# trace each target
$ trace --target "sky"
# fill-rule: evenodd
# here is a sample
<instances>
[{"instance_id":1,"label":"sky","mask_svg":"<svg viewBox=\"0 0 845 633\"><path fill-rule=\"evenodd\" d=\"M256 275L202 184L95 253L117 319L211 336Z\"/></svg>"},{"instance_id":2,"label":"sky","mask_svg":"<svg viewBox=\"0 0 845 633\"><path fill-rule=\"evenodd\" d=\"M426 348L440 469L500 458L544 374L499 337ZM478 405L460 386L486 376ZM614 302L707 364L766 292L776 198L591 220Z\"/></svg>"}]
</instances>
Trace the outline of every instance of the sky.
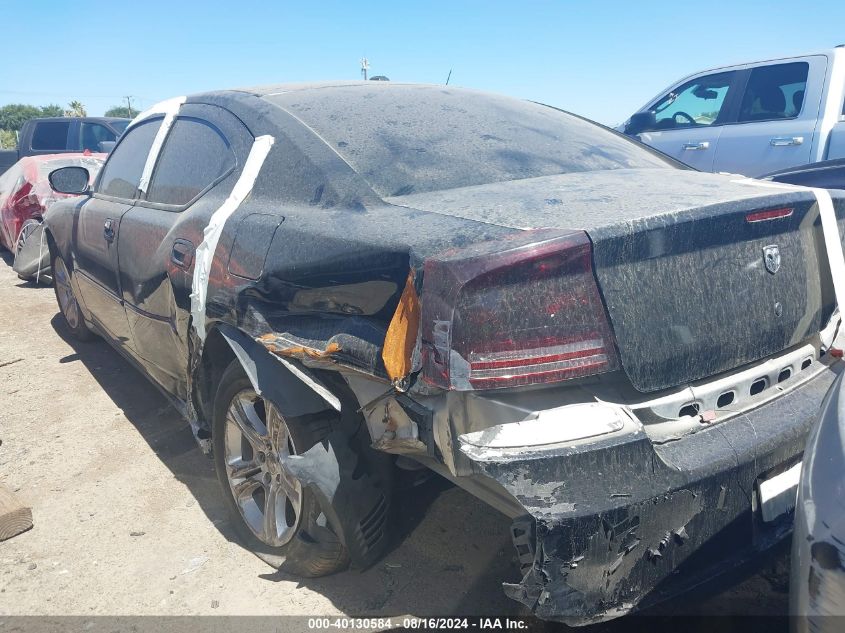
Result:
<instances>
[{"instance_id":1,"label":"sky","mask_svg":"<svg viewBox=\"0 0 845 633\"><path fill-rule=\"evenodd\" d=\"M130 94L134 108L145 108L162 99L201 91L273 83L361 78L360 58L369 59L371 75L385 75L394 81L432 83L456 85L497 92L554 105L609 125L617 125L681 76L721 65L819 51L845 42L845 1L837 0L793 2L745 0L669 1L463 1L441 2L315 0L311 2L200 1L71 2L55 0L0 0L5 27L0 49L0 103L65 104L74 99L83 102L89 115L100 115Z\"/></svg>"}]
</instances>

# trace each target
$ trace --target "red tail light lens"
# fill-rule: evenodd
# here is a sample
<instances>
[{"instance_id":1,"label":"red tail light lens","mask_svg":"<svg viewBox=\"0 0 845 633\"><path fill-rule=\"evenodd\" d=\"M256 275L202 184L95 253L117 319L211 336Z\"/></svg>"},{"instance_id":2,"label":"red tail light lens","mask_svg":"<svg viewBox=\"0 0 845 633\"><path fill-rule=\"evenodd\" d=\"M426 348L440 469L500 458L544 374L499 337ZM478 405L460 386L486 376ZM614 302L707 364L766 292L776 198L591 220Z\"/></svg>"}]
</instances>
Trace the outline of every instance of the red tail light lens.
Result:
<instances>
[{"instance_id":1,"label":"red tail light lens","mask_svg":"<svg viewBox=\"0 0 845 633\"><path fill-rule=\"evenodd\" d=\"M618 369L619 363L612 333L592 270L590 240L584 232L528 231L511 239L487 242L468 250L454 251L426 261L423 282L423 377L437 386L462 390L520 386L558 381Z\"/></svg>"}]
</instances>

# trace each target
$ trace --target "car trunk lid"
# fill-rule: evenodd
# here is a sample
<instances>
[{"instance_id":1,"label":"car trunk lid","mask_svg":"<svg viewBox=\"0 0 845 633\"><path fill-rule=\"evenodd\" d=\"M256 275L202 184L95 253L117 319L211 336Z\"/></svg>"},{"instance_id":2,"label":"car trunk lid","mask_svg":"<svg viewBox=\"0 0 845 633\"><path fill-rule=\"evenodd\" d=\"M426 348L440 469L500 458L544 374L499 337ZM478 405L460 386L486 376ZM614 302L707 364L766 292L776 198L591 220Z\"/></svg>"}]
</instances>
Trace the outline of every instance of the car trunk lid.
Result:
<instances>
[{"instance_id":1,"label":"car trunk lid","mask_svg":"<svg viewBox=\"0 0 845 633\"><path fill-rule=\"evenodd\" d=\"M570 174L393 198L390 203L489 223L527 229L552 228L584 230L592 240L594 272L614 330L623 369L636 389L648 392L684 384L751 363L798 344L817 334L832 314L835 303L814 195L810 191L777 189L739 177L679 170L649 169ZM841 237L845 198L834 195Z\"/></svg>"}]
</instances>

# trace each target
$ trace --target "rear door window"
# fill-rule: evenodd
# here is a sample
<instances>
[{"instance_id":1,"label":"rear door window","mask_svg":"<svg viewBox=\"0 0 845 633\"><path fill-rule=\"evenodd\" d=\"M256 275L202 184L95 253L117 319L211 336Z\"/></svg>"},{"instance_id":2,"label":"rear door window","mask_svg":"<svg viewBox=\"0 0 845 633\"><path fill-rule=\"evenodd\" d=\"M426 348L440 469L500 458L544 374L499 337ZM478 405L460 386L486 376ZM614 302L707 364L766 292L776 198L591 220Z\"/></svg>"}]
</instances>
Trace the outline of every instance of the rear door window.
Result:
<instances>
[{"instance_id":1,"label":"rear door window","mask_svg":"<svg viewBox=\"0 0 845 633\"><path fill-rule=\"evenodd\" d=\"M721 122L724 117L727 94L736 74L736 70L703 76L692 80L672 90L654 105L651 109L655 114L655 125L645 131L675 129L708 126Z\"/></svg>"},{"instance_id":2,"label":"rear door window","mask_svg":"<svg viewBox=\"0 0 845 633\"><path fill-rule=\"evenodd\" d=\"M752 69L743 95L738 118L738 122L746 122L791 119L799 115L803 107L809 68L808 62L796 62L792 63L762 66Z\"/></svg>"},{"instance_id":3,"label":"rear door window","mask_svg":"<svg viewBox=\"0 0 845 633\"><path fill-rule=\"evenodd\" d=\"M140 123L129 130L121 137L121 141L112 152L103 169L97 189L97 193L108 196L126 199L135 199L142 171L157 131L161 124L162 118L152 120Z\"/></svg>"},{"instance_id":4,"label":"rear door window","mask_svg":"<svg viewBox=\"0 0 845 633\"><path fill-rule=\"evenodd\" d=\"M103 125L95 123L82 122L80 129L80 139L79 146L82 151L87 150L94 152L99 152L103 151L100 145L101 142L114 142L116 138L116 134Z\"/></svg>"},{"instance_id":5,"label":"rear door window","mask_svg":"<svg viewBox=\"0 0 845 633\"><path fill-rule=\"evenodd\" d=\"M41 122L36 122L33 134L31 148L34 150L66 150L70 123L59 121L45 121Z\"/></svg>"},{"instance_id":6,"label":"rear door window","mask_svg":"<svg viewBox=\"0 0 845 633\"><path fill-rule=\"evenodd\" d=\"M217 128L206 121L195 118L181 117L176 120L158 160L147 195L147 201L164 204L182 206L190 202L232 168L235 164L235 157L228 142Z\"/></svg>"}]
</instances>

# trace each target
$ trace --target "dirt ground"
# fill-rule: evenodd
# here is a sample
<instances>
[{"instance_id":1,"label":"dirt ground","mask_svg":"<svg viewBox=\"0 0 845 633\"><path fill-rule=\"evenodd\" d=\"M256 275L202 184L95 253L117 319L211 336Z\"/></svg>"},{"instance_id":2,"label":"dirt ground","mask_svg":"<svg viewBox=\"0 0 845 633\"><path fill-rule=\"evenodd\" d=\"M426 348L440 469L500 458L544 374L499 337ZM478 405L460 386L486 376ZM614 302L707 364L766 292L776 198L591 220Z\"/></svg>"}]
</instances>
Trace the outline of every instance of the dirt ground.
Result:
<instances>
[{"instance_id":1,"label":"dirt ground","mask_svg":"<svg viewBox=\"0 0 845 633\"><path fill-rule=\"evenodd\" d=\"M503 597L500 582L518 578L505 518L461 490L436 479L409 492L401 508L400 541L384 560L365 572L349 571L329 578L300 581L274 571L239 545L225 514L211 460L201 454L186 423L148 381L100 339L84 345L71 340L58 317L52 288L21 282L11 270L9 253L1 253L0 275L0 480L33 508L34 529L0 544L0 615L194 615L378 615L523 614L518 605ZM668 607L670 613L783 615L786 610L787 548L761 570L719 591L681 598ZM616 623L611 630L629 630Z\"/></svg>"}]
</instances>

